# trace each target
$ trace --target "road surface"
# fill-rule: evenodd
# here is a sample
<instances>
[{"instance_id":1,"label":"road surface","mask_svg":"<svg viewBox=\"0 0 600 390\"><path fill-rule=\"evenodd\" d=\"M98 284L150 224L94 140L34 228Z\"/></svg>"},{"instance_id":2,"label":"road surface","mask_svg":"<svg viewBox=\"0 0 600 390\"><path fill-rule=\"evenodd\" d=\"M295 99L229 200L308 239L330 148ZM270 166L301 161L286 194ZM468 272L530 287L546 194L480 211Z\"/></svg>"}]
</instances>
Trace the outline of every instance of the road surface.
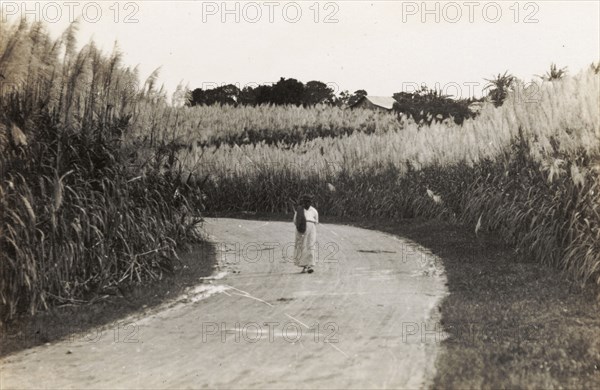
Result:
<instances>
[{"instance_id":1,"label":"road surface","mask_svg":"<svg viewBox=\"0 0 600 390\"><path fill-rule=\"evenodd\" d=\"M223 219L208 219L205 226L208 236L217 244L218 266L213 276L202 280L178 299L146 313L135 315L85 335L74 335L69 339L9 355L0 361L0 388L111 388L415 388L428 386L434 374L435 362L442 337L437 308L446 293L445 277L439 261L425 249L408 240L383 233L346 226L322 224L318 226L318 257L315 274L301 274L291 261L295 229L292 223Z\"/></svg>"}]
</instances>

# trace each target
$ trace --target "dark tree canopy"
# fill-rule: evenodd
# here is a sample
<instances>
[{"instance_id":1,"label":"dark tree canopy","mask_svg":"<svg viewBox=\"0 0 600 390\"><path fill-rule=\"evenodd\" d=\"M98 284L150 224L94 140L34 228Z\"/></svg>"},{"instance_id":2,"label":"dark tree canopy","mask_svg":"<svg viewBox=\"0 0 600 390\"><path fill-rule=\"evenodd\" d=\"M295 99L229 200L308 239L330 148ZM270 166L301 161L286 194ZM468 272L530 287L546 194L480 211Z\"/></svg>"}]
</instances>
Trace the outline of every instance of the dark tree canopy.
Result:
<instances>
[{"instance_id":1,"label":"dark tree canopy","mask_svg":"<svg viewBox=\"0 0 600 390\"><path fill-rule=\"evenodd\" d=\"M227 104L232 105L236 105L240 96L240 89L234 85L231 84L222 86L212 89L206 90L199 88L192 91L190 105L211 105L218 104L223 105Z\"/></svg>"},{"instance_id":2,"label":"dark tree canopy","mask_svg":"<svg viewBox=\"0 0 600 390\"><path fill-rule=\"evenodd\" d=\"M241 89L231 84L207 90L199 88L192 91L191 98L188 104L192 106L197 105L229 104L234 105L240 104L245 105L258 105L262 104L285 105L299 105L310 106L322 103L329 104L336 104L336 99L333 89L329 87L324 83L319 81L310 81L305 85L301 82L292 78L287 79L282 77L278 82L272 85L259 85L255 87L247 86Z\"/></svg>"},{"instance_id":3,"label":"dark tree canopy","mask_svg":"<svg viewBox=\"0 0 600 390\"><path fill-rule=\"evenodd\" d=\"M329 87L324 83L319 81L309 81L304 88L303 105L314 105L322 103L334 104L335 98L333 89Z\"/></svg>"},{"instance_id":4,"label":"dark tree canopy","mask_svg":"<svg viewBox=\"0 0 600 390\"><path fill-rule=\"evenodd\" d=\"M366 90L361 89L356 91L349 97L348 101L348 105L352 105L359 101L362 97L367 96L368 94Z\"/></svg>"},{"instance_id":5,"label":"dark tree canopy","mask_svg":"<svg viewBox=\"0 0 600 390\"><path fill-rule=\"evenodd\" d=\"M435 121L440 121L452 117L455 123L460 124L466 119L476 115L468 109L471 99L453 99L448 96L440 94L440 91L430 89L424 86L421 90L414 92L400 92L393 95L394 99L397 101L394 105L394 110L401 114L404 114L413 118L416 122L429 124Z\"/></svg>"},{"instance_id":6,"label":"dark tree canopy","mask_svg":"<svg viewBox=\"0 0 600 390\"><path fill-rule=\"evenodd\" d=\"M273 85L271 92L271 103L278 105L284 105L288 104L293 105L300 105L303 103L304 89L304 84L293 78L287 79L282 77L277 83Z\"/></svg>"},{"instance_id":7,"label":"dark tree canopy","mask_svg":"<svg viewBox=\"0 0 600 390\"><path fill-rule=\"evenodd\" d=\"M272 97L272 87L267 85L260 85L253 90L253 93L255 100L254 104L265 104L274 103Z\"/></svg>"}]
</instances>

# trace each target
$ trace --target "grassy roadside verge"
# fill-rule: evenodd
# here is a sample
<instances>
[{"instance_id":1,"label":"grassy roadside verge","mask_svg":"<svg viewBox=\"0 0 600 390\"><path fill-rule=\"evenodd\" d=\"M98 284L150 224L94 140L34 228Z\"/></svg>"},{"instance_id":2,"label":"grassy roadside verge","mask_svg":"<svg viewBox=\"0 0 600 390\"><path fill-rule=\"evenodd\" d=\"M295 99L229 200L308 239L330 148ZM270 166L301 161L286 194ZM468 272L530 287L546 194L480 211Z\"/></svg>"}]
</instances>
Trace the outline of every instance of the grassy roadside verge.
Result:
<instances>
[{"instance_id":1,"label":"grassy roadside verge","mask_svg":"<svg viewBox=\"0 0 600 390\"><path fill-rule=\"evenodd\" d=\"M473 232L438 221L412 221L399 223L378 221L357 223L357 225L404 236L430 249L442 259L447 275L450 295L443 301L441 309L443 329L449 334L448 339L442 342L443 351L437 363L437 376L434 382L436 388L600 388L600 308L595 287L580 289L577 284L569 282L558 270L533 262L525 262L493 236L476 237Z\"/></svg>"},{"instance_id":2,"label":"grassy roadside verge","mask_svg":"<svg viewBox=\"0 0 600 390\"><path fill-rule=\"evenodd\" d=\"M321 223L340 223L381 231L406 237L430 249L442 259L447 274L449 293L441 307L441 326L448 336L442 343L442 353L436 363L437 373L433 387L458 389L477 388L600 388L600 309L599 292L594 285L582 290L577 283L572 283L557 269L520 259L511 248L492 235L477 235L470 229L434 220L426 221L417 219L396 221L334 218L323 216ZM227 213L214 216L289 221L290 215L242 214Z\"/></svg>"},{"instance_id":3,"label":"grassy roadside verge","mask_svg":"<svg viewBox=\"0 0 600 390\"><path fill-rule=\"evenodd\" d=\"M193 246L189 251L180 253L181 265L170 275L159 281L135 288L116 290L111 294L104 295L101 300L94 303L82 305L65 305L57 307L50 311L37 313L33 316L21 316L4 328L0 328L0 357L25 349L66 338L69 335L82 333L87 334L92 338L98 328L133 314L148 311L157 306L178 296L188 287L199 283L198 278L212 274L216 260L215 251L211 244L205 242Z\"/></svg>"}]
</instances>

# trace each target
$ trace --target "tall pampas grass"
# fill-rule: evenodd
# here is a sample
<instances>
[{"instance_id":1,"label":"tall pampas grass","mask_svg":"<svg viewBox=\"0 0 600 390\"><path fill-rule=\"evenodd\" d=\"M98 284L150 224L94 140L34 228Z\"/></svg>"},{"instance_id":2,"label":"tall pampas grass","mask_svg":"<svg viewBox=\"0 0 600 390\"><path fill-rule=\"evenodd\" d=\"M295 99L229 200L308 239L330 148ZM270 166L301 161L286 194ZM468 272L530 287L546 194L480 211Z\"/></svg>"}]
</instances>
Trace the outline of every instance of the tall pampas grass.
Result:
<instances>
[{"instance_id":1,"label":"tall pampas grass","mask_svg":"<svg viewBox=\"0 0 600 390\"><path fill-rule=\"evenodd\" d=\"M160 103L162 92L147 84L145 89L140 88L136 69L123 67L118 49L109 55L102 53L92 41L77 51L77 24L72 24L58 40L52 40L42 24L22 21L18 25L0 24L0 73L3 81L15 87L0 91L0 209L2 213L0 220L0 321L7 321L22 313L31 313L57 305L89 302L100 298L107 289L125 284L139 284L159 279L179 266L176 248L199 239L196 227L200 220L201 197L177 179L178 172L163 167L173 163L173 154L167 151L148 148L150 143L143 138L128 138L134 116L143 107ZM137 150L149 151L138 159Z\"/></svg>"},{"instance_id":2,"label":"tall pampas grass","mask_svg":"<svg viewBox=\"0 0 600 390\"><path fill-rule=\"evenodd\" d=\"M478 117L457 125L449 121L422 126L410 121L404 121L402 130L368 134L360 131L340 138L317 138L290 146L274 145L263 142L245 145L217 145L179 151L177 160L183 171L195 171L198 179L205 178L200 188L207 196L207 207L212 210L286 211L286 200L305 187L317 189L317 200L324 215L347 215L352 211L356 216L402 218L418 216L450 219L471 225L479 233L484 230L496 231L525 257L565 269L571 277L583 283L591 281L600 284L600 119L600 78L595 66L575 75L552 81L536 80L537 99L528 102L516 92L511 93L501 107L486 104ZM329 190L330 184L336 188L335 193Z\"/></svg>"}]
</instances>

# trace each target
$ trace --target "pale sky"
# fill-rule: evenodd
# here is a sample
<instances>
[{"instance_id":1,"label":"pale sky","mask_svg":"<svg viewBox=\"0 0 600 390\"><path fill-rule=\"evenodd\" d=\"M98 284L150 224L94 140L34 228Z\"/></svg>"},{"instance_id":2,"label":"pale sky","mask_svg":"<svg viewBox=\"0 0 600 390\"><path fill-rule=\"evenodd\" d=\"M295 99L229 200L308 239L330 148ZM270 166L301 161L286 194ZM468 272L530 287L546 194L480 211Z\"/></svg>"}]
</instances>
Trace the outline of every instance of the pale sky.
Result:
<instances>
[{"instance_id":1,"label":"pale sky","mask_svg":"<svg viewBox=\"0 0 600 390\"><path fill-rule=\"evenodd\" d=\"M600 59L600 10L598 1L469 1L443 2L427 1L281 1L259 2L187 1L151 1L45 2L25 2L30 19L39 18L46 20L51 32L56 36L66 28L71 17L81 17L79 43L83 45L93 38L106 52L111 51L115 39L124 55L124 64L139 65L144 78L161 65L160 81L172 92L181 80L193 89L231 83L240 85L275 82L281 77L295 78L303 82L317 80L329 83L336 89L349 90L366 89L370 95L390 96L395 92L412 90L415 85L423 83L458 97L479 96L486 79L506 70L526 81L548 70L552 62L574 73ZM11 20L24 11L23 2L1 0L3 15Z\"/></svg>"}]
</instances>

